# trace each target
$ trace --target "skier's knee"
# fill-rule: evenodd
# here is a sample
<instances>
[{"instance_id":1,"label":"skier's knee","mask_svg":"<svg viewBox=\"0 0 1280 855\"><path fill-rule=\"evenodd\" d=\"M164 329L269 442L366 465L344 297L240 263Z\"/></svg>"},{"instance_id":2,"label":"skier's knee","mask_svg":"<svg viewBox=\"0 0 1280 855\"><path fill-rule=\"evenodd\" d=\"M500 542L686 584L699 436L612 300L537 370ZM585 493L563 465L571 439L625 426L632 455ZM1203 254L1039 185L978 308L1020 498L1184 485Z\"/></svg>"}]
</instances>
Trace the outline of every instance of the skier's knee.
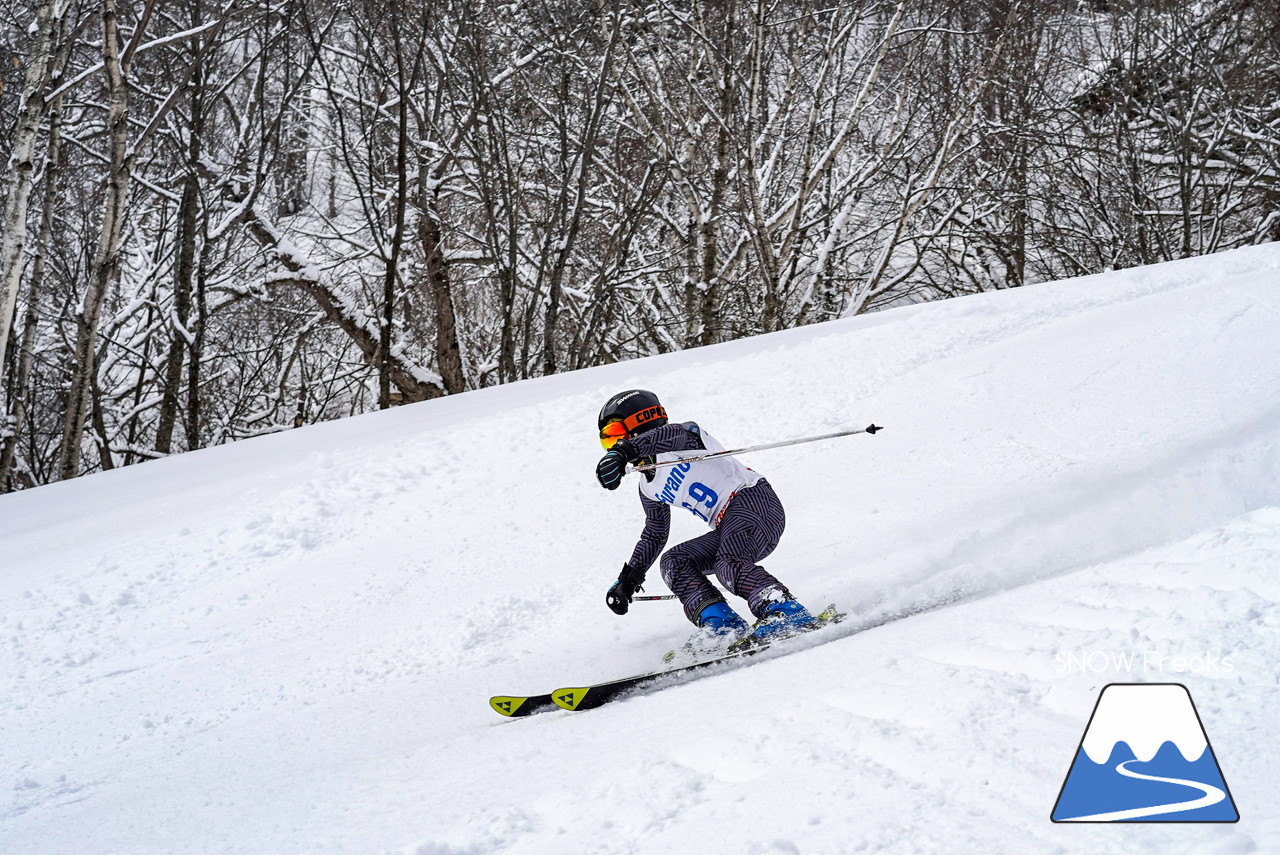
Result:
<instances>
[{"instance_id":1,"label":"skier's knee","mask_svg":"<svg viewBox=\"0 0 1280 855\"><path fill-rule=\"evenodd\" d=\"M681 553L677 550L670 550L661 557L659 564L664 581L668 581L686 571L690 568L691 562Z\"/></svg>"}]
</instances>

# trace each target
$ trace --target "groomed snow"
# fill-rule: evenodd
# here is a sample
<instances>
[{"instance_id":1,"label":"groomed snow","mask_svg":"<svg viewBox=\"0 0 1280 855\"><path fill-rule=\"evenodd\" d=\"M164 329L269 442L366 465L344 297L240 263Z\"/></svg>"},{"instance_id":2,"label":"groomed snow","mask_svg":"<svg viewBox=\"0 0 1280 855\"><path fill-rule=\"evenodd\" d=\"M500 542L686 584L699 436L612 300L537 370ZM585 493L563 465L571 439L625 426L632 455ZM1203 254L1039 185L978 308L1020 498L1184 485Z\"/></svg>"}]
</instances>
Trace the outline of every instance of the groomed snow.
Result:
<instances>
[{"instance_id":1,"label":"groomed snow","mask_svg":"<svg viewBox=\"0 0 1280 855\"><path fill-rule=\"evenodd\" d=\"M928 305L492 389L266 437L0 498L0 852L11 853L450 853L1255 852L1280 847L1280 678L1280 244ZM768 565L810 606L836 602L855 614L811 648L590 712L504 720L487 707L489 695L544 691L647 669L690 631L673 602L641 603L620 619L602 601L642 524L632 483L611 494L594 484L595 414L606 395L635 385L657 391L675 419L699 419L728 447L880 423L885 432L758 453L745 460L768 477L786 503L790 528ZM1235 825L1053 825L1048 817L1102 686L1139 680L1187 685L1242 818ZM706 530L683 514L672 541Z\"/></svg>"}]
</instances>

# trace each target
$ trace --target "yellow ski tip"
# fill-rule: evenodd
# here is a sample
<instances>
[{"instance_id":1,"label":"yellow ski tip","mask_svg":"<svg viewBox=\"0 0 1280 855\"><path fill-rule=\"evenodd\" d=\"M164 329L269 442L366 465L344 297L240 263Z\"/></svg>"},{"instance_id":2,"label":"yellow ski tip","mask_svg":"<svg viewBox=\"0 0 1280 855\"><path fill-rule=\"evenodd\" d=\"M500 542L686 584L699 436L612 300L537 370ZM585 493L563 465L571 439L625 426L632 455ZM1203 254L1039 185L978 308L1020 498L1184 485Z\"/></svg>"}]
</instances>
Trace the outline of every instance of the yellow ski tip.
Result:
<instances>
[{"instance_id":1,"label":"yellow ski tip","mask_svg":"<svg viewBox=\"0 0 1280 855\"><path fill-rule=\"evenodd\" d=\"M523 704L527 701L527 697L495 696L490 699L491 707L501 715L509 717L515 716Z\"/></svg>"},{"instance_id":2,"label":"yellow ski tip","mask_svg":"<svg viewBox=\"0 0 1280 855\"><path fill-rule=\"evenodd\" d=\"M552 695L552 699L555 704L563 709L571 711L577 710L589 691L589 687L578 687L576 688L567 688L558 690Z\"/></svg>"}]
</instances>

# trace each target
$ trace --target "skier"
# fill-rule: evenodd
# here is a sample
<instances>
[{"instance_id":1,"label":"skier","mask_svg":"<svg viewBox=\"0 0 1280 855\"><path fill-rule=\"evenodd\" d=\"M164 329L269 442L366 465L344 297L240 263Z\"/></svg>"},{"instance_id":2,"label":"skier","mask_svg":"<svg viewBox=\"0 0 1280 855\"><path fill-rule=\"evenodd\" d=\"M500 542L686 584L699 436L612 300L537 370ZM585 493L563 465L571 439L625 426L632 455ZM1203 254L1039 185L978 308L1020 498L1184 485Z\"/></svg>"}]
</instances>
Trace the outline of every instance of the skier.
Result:
<instances>
[{"instance_id":1,"label":"skier","mask_svg":"<svg viewBox=\"0 0 1280 855\"><path fill-rule=\"evenodd\" d=\"M683 507L709 524L711 531L674 547L661 556L660 568L665 583L682 602L686 617L700 628L688 645L694 651L708 650L751 634L762 639L803 629L818 621L777 579L756 563L773 552L786 526L784 510L768 481L730 456L644 471L638 488L646 522L635 550L605 597L610 610L625 615L636 592L641 590L648 570L668 542L671 506ZM601 444L607 451L596 467L596 477L606 490L617 490L629 463L666 462L725 449L695 422L670 424L656 394L643 390L627 390L608 399L598 417ZM733 595L744 598L752 615L758 619L753 630L706 577L712 572Z\"/></svg>"}]
</instances>

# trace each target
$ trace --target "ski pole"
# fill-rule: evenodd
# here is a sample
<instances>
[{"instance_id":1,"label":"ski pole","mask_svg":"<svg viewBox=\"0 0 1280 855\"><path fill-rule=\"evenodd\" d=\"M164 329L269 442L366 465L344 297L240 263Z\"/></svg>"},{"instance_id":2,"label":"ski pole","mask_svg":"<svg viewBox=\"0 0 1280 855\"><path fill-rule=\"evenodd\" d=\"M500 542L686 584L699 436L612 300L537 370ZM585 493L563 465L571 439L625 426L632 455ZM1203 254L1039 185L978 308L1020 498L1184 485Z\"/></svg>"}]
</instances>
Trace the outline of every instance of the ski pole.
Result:
<instances>
[{"instance_id":1,"label":"ski pole","mask_svg":"<svg viewBox=\"0 0 1280 855\"><path fill-rule=\"evenodd\" d=\"M864 433L873 435L884 427L872 424L865 428L845 430L814 436L757 445L742 448L710 453L668 461L636 465L629 471L649 471L676 465L769 449Z\"/></svg>"},{"instance_id":2,"label":"ski pole","mask_svg":"<svg viewBox=\"0 0 1280 855\"><path fill-rule=\"evenodd\" d=\"M634 596L632 599L633 602L640 601L651 601L670 600L677 599L676 595L645 595L643 596Z\"/></svg>"}]
</instances>

